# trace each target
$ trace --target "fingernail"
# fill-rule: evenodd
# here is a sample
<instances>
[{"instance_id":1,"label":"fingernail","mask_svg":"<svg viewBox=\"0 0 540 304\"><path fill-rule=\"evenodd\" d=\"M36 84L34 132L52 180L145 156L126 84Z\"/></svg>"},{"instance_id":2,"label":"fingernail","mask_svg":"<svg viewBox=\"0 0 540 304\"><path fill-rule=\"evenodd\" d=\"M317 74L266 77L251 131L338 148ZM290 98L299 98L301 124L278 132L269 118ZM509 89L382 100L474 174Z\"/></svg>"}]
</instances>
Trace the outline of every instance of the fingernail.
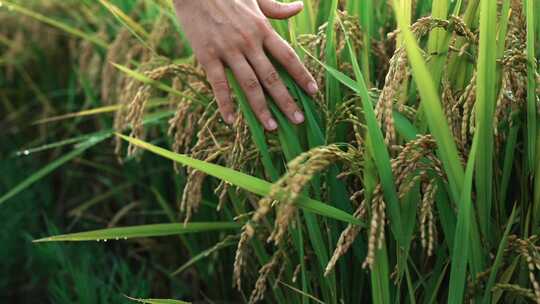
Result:
<instances>
[{"instance_id":1,"label":"fingernail","mask_svg":"<svg viewBox=\"0 0 540 304\"><path fill-rule=\"evenodd\" d=\"M277 124L275 120L273 119L269 119L267 122L267 129L270 130L275 130L277 128Z\"/></svg>"},{"instance_id":2,"label":"fingernail","mask_svg":"<svg viewBox=\"0 0 540 304\"><path fill-rule=\"evenodd\" d=\"M226 122L229 124L233 124L235 120L235 115L231 113L227 115L226 116Z\"/></svg>"},{"instance_id":3,"label":"fingernail","mask_svg":"<svg viewBox=\"0 0 540 304\"><path fill-rule=\"evenodd\" d=\"M312 94L312 95L318 92L319 89L318 88L317 84L315 82L311 82L308 86L308 93Z\"/></svg>"},{"instance_id":4,"label":"fingernail","mask_svg":"<svg viewBox=\"0 0 540 304\"><path fill-rule=\"evenodd\" d=\"M301 112L297 111L295 112L294 112L293 116L295 124L296 123L302 123L304 120L304 116Z\"/></svg>"}]
</instances>

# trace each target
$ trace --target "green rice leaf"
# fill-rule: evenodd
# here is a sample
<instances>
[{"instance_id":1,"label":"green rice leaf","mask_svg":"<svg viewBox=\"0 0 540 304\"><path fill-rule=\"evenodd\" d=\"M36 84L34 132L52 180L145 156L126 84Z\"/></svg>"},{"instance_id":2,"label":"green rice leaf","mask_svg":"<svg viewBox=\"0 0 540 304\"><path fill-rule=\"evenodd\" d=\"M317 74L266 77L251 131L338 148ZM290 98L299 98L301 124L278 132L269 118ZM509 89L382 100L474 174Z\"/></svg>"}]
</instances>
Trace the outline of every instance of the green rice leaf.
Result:
<instances>
[{"instance_id":1,"label":"green rice leaf","mask_svg":"<svg viewBox=\"0 0 540 304\"><path fill-rule=\"evenodd\" d=\"M270 190L272 184L263 180L225 167L195 159L182 154L178 154L156 146L135 138L117 134L118 136L134 145L174 161L198 170L207 174L223 180L248 191L261 196L265 196L269 194ZM302 195L301 195L296 203L299 207L311 212L353 224L361 225L365 225L353 216L332 206L314 200Z\"/></svg>"},{"instance_id":2,"label":"green rice leaf","mask_svg":"<svg viewBox=\"0 0 540 304\"><path fill-rule=\"evenodd\" d=\"M474 215L471 198L472 192L472 183L477 150L478 136L475 136L468 162L463 185L462 199L458 213L458 217L452 254L449 288L448 295L449 293L448 303L453 304L463 303L463 299L467 273L467 264L469 256L470 247L471 225L471 220Z\"/></svg>"},{"instance_id":3,"label":"green rice leaf","mask_svg":"<svg viewBox=\"0 0 540 304\"><path fill-rule=\"evenodd\" d=\"M485 289L483 300L483 304L489 304L491 301L492 289L496 281L497 275L499 270L502 265L504 252L507 247L508 241L508 237L516 217L517 209L515 204L510 216L500 242L495 259L491 268L490 274L487 282L484 289Z\"/></svg>"},{"instance_id":4,"label":"green rice leaf","mask_svg":"<svg viewBox=\"0 0 540 304\"><path fill-rule=\"evenodd\" d=\"M129 299L136 302L150 304L190 304L190 302L180 301L181 300L165 299L145 299L133 298L126 296Z\"/></svg>"},{"instance_id":5,"label":"green rice leaf","mask_svg":"<svg viewBox=\"0 0 540 304\"><path fill-rule=\"evenodd\" d=\"M192 222L187 224L177 223L157 224L123 227L103 229L53 236L34 240L34 242L76 241L101 241L137 238L165 236L192 233L227 230L233 229L234 230L241 228L241 224L233 222L200 222L196 223Z\"/></svg>"},{"instance_id":6,"label":"green rice leaf","mask_svg":"<svg viewBox=\"0 0 540 304\"><path fill-rule=\"evenodd\" d=\"M219 242L219 243L212 247L205 250L194 256L188 261L181 266L169 275L173 276L177 275L181 273L196 263L208 257L213 253L225 248L230 247L237 244L237 240L233 238L229 238Z\"/></svg>"},{"instance_id":7,"label":"green rice leaf","mask_svg":"<svg viewBox=\"0 0 540 304\"><path fill-rule=\"evenodd\" d=\"M528 168L530 172L534 173L536 158L537 116L536 101L536 78L535 74L537 69L535 45L535 19L534 0L526 0L524 3L525 7L527 27L527 56L528 60L527 71L528 78L527 79L527 152Z\"/></svg>"},{"instance_id":8,"label":"green rice leaf","mask_svg":"<svg viewBox=\"0 0 540 304\"><path fill-rule=\"evenodd\" d=\"M399 27L403 35L404 42L412 68L413 76L417 83L422 85L418 86L425 114L429 127L437 142L438 148L438 153L441 159L449 180L449 184L453 200L459 202L464 174L457 148L443 111L438 93L430 73L420 51L419 47L413 34L407 25L405 18L398 9L399 5L397 0L394 1L395 12Z\"/></svg>"},{"instance_id":9,"label":"green rice leaf","mask_svg":"<svg viewBox=\"0 0 540 304\"><path fill-rule=\"evenodd\" d=\"M494 142L493 133L493 126L494 112L496 101L496 87L495 83L496 67L496 37L489 29L496 28L497 8L497 3L491 0L481 0L480 27L480 41L477 71L476 111L477 117L476 131L479 135L478 154L483 156L477 158L476 178L477 198L480 228L484 235L488 235L491 211L492 199L493 163L493 146Z\"/></svg>"},{"instance_id":10,"label":"green rice leaf","mask_svg":"<svg viewBox=\"0 0 540 304\"><path fill-rule=\"evenodd\" d=\"M360 88L360 94L363 112L367 125L369 139L371 144L367 147L370 154L373 158L375 162L383 190L384 197L389 207L390 213L392 230L399 245L403 245L404 235L402 228L401 211L400 204L395 186L394 178L391 166L390 155L385 144L383 135L378 124L369 92L360 69L353 47L348 37L346 35L346 41L357 83Z\"/></svg>"},{"instance_id":11,"label":"green rice leaf","mask_svg":"<svg viewBox=\"0 0 540 304\"><path fill-rule=\"evenodd\" d=\"M78 145L78 147L57 159L51 162L44 167L38 171L32 174L9 191L0 197L0 206L7 201L12 198L16 195L41 179L62 165L76 157L82 154L83 152L101 142L107 138L113 133L108 132L106 133L97 135L92 137L88 139L84 142Z\"/></svg>"}]
</instances>

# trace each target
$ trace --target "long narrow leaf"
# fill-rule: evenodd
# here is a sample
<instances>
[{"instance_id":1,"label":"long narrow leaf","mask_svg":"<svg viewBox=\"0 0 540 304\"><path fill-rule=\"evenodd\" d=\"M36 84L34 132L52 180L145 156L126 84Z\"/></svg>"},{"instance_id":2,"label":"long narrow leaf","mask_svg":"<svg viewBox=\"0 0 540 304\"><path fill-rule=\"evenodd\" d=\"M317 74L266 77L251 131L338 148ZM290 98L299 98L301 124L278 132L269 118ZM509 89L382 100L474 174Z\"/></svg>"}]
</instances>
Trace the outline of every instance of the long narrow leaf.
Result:
<instances>
[{"instance_id":1,"label":"long narrow leaf","mask_svg":"<svg viewBox=\"0 0 540 304\"><path fill-rule=\"evenodd\" d=\"M7 201L36 182L62 165L83 153L83 152L102 141L109 137L112 133L106 133L93 137L82 143L75 149L55 160L48 164L44 167L31 175L9 191L0 197L0 206Z\"/></svg>"},{"instance_id":2,"label":"long narrow leaf","mask_svg":"<svg viewBox=\"0 0 540 304\"><path fill-rule=\"evenodd\" d=\"M118 134L118 136L134 145L174 161L193 168L210 175L228 182L255 194L263 196L268 195L272 184L263 180L225 167L195 159L184 155L175 153L148 143L138 139ZM351 215L336 208L301 195L296 203L300 207L308 211L321 215L357 225L366 225Z\"/></svg>"},{"instance_id":3,"label":"long narrow leaf","mask_svg":"<svg viewBox=\"0 0 540 304\"><path fill-rule=\"evenodd\" d=\"M397 0L394 0L394 4L396 16L401 31L403 35L404 42L412 68L413 75L417 83L421 84L418 87L422 100L426 118L431 131L437 141L439 154L448 177L453 200L459 201L464 175L456 145L444 114L438 94L432 78L426 64L423 59L415 38L413 34L406 24L405 18L397 8L399 7Z\"/></svg>"},{"instance_id":4,"label":"long narrow leaf","mask_svg":"<svg viewBox=\"0 0 540 304\"><path fill-rule=\"evenodd\" d=\"M53 236L35 240L33 242L75 241L101 241L127 239L149 237L153 237L203 232L236 229L241 228L241 224L233 222L200 222L196 223L186 223L188 224L176 223L158 224L123 227L103 229Z\"/></svg>"}]
</instances>

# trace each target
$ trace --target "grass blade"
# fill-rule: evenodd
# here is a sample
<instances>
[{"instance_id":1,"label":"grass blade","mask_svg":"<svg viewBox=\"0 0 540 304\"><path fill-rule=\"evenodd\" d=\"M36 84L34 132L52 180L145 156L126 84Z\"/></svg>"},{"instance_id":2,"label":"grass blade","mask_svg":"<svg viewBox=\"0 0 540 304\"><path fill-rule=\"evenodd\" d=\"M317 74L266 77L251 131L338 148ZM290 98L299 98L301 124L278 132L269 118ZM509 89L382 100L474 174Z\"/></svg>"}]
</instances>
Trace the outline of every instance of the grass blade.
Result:
<instances>
[{"instance_id":1,"label":"grass blade","mask_svg":"<svg viewBox=\"0 0 540 304\"><path fill-rule=\"evenodd\" d=\"M402 230L401 211L399 200L398 198L391 166L390 155L385 144L383 135L378 124L369 92L360 69L353 47L348 37L346 35L346 41L357 83L360 88L360 94L363 112L367 125L369 140L368 151L375 162L383 190L384 197L390 209L391 222L391 226L398 244L402 245L404 235Z\"/></svg>"},{"instance_id":2,"label":"grass blade","mask_svg":"<svg viewBox=\"0 0 540 304\"><path fill-rule=\"evenodd\" d=\"M180 301L181 300L165 299L144 299L134 298L126 296L126 298L136 302L150 304L190 304L190 302Z\"/></svg>"},{"instance_id":3,"label":"grass blade","mask_svg":"<svg viewBox=\"0 0 540 304\"><path fill-rule=\"evenodd\" d=\"M491 302L492 289L495 283L498 271L501 266L504 252L508 243L508 237L515 219L516 215L517 206L515 205L509 218L504 232L499 245L495 259L492 266L488 280L485 286L485 290L483 299L483 303L487 304Z\"/></svg>"},{"instance_id":4,"label":"grass blade","mask_svg":"<svg viewBox=\"0 0 540 304\"><path fill-rule=\"evenodd\" d=\"M62 165L83 153L83 152L104 140L109 137L112 133L107 133L93 137L82 143L75 149L55 160L36 172L31 175L9 191L0 197L0 206L7 201L36 182Z\"/></svg>"},{"instance_id":5,"label":"grass blade","mask_svg":"<svg viewBox=\"0 0 540 304\"><path fill-rule=\"evenodd\" d=\"M397 8L399 7L397 0L394 0L396 18L403 35L404 42L412 68L413 75L417 83L422 83L418 88L422 101L424 104L423 108L431 131L437 141L439 154L448 176L452 197L456 202L459 201L464 175L457 148L443 111L438 93L426 64L423 59L414 35L406 24L405 18Z\"/></svg>"},{"instance_id":6,"label":"grass blade","mask_svg":"<svg viewBox=\"0 0 540 304\"><path fill-rule=\"evenodd\" d=\"M529 172L534 172L534 168L536 159L536 151L537 121L536 98L536 76L535 78L536 68L535 37L535 19L534 0L526 0L524 3L525 7L527 27L527 56L528 60L527 71L528 78L527 79L527 155Z\"/></svg>"},{"instance_id":7,"label":"grass blade","mask_svg":"<svg viewBox=\"0 0 540 304\"><path fill-rule=\"evenodd\" d=\"M203 222L193 223L194 222L185 224L179 223L156 224L102 229L54 236L38 239L32 242L78 241L101 241L137 238L165 236L182 234L235 229L241 228L241 224L233 222Z\"/></svg>"},{"instance_id":8,"label":"grass blade","mask_svg":"<svg viewBox=\"0 0 540 304\"><path fill-rule=\"evenodd\" d=\"M258 195L265 196L269 194L272 184L261 179L218 165L191 158L185 155L175 153L148 143L138 139L118 134L118 136L134 145L174 161L198 170L207 174L223 180ZM353 224L362 225L366 225L349 214L331 206L309 198L301 194L296 204L300 207L308 211L321 215L339 220Z\"/></svg>"},{"instance_id":9,"label":"grass blade","mask_svg":"<svg viewBox=\"0 0 540 304\"><path fill-rule=\"evenodd\" d=\"M104 106L66 114L40 119L32 123L32 125L42 124L46 123L55 122L72 118L90 116L113 112L117 111L123 106L118 104L116 105ZM153 100L148 102L146 106L147 110L158 106L170 104L169 100L158 99L160 100Z\"/></svg>"},{"instance_id":10,"label":"grass blade","mask_svg":"<svg viewBox=\"0 0 540 304\"><path fill-rule=\"evenodd\" d=\"M467 165L463 186L462 199L458 213L458 217L452 254L452 261L450 275L448 303L455 304L462 303L463 299L467 273L467 265L470 247L471 223L473 216L473 211L471 198L472 192L472 183L477 150L478 137L476 133Z\"/></svg>"},{"instance_id":11,"label":"grass blade","mask_svg":"<svg viewBox=\"0 0 540 304\"><path fill-rule=\"evenodd\" d=\"M492 198L493 162L493 119L496 100L496 88L495 84L496 68L496 53L497 45L496 36L491 33L490 29L496 28L497 8L497 3L491 0L481 0L480 29L480 39L479 54L477 70L477 92L476 108L477 118L477 131L479 135L478 154L483 156L477 158L476 179L475 178L478 198L477 201L478 207L480 228L484 235L489 235L489 225L491 212Z\"/></svg>"}]
</instances>

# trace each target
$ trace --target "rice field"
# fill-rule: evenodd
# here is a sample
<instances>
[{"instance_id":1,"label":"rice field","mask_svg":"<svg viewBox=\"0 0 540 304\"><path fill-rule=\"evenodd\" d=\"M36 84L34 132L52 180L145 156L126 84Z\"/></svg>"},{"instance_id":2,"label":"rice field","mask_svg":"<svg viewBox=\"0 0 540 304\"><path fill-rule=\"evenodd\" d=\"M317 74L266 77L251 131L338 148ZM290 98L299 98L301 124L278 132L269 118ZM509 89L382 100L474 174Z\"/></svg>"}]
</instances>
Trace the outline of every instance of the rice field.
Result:
<instances>
[{"instance_id":1,"label":"rice field","mask_svg":"<svg viewBox=\"0 0 540 304\"><path fill-rule=\"evenodd\" d=\"M0 235L0 302L7 303L412 303L540 303L540 69L540 0L304 0L304 11L289 20L271 20L273 29L290 44L316 80L320 91L312 96L303 91L284 66L277 64L279 76L305 115L305 123L293 125L269 95L267 104L279 127L273 133L264 130L233 72L226 70L237 112L231 125L223 121L209 82L186 37L169 0L0 0L0 220L4 231Z\"/></svg>"}]
</instances>

